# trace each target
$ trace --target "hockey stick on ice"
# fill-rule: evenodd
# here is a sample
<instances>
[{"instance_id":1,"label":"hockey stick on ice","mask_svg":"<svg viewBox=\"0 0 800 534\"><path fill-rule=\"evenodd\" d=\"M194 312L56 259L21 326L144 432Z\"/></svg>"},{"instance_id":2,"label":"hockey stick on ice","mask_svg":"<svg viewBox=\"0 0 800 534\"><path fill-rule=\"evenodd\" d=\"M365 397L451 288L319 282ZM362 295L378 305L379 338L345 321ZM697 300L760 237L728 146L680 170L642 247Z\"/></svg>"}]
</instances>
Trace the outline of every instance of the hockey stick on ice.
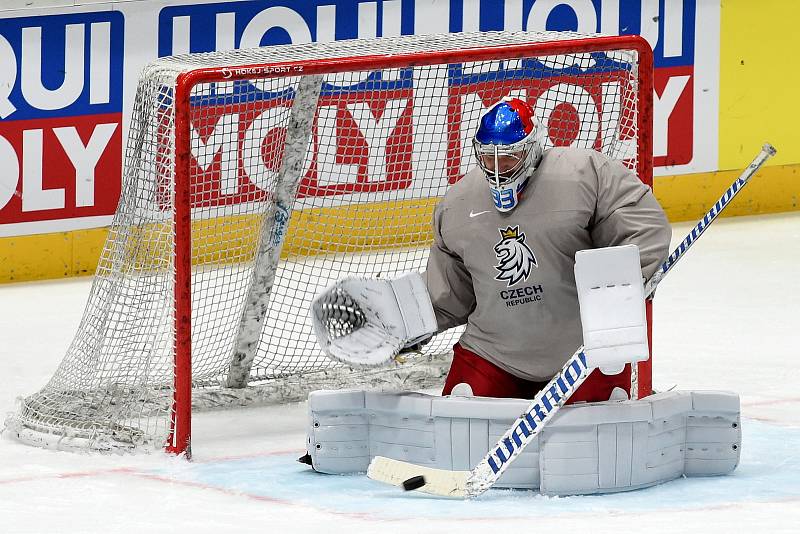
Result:
<instances>
[{"instance_id":1,"label":"hockey stick on ice","mask_svg":"<svg viewBox=\"0 0 800 534\"><path fill-rule=\"evenodd\" d=\"M472 497L480 495L492 487L502 474L566 402L593 370L587 366L585 355L581 346L566 363L562 369L533 399L525 412L512 425L499 441L471 471L453 471L426 467L378 456L374 458L368 469L368 476L372 479L400 486L407 490L417 490L435 495L451 497ZM770 144L765 144L759 154L689 233L645 285L645 298L652 296L658 284L699 237L746 184L751 177L776 151Z\"/></svg>"}]
</instances>

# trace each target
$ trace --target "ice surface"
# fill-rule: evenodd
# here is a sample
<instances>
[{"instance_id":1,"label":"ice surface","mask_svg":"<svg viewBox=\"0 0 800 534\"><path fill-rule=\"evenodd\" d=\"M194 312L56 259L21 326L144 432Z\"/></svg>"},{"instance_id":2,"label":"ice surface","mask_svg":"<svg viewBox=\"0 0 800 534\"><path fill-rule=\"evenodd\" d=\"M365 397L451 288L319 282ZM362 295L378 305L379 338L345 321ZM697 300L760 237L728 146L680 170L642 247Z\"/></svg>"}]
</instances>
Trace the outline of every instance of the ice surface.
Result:
<instances>
[{"instance_id":1,"label":"ice surface","mask_svg":"<svg viewBox=\"0 0 800 534\"><path fill-rule=\"evenodd\" d=\"M742 396L743 445L741 466L728 477L683 479L641 491L605 496L549 498L525 491L494 490L474 501L441 500L380 485L361 476L317 475L293 460L303 452L305 404L202 413L194 418L194 462L159 454L132 457L86 455L40 450L0 438L0 532L158 532L317 533L538 532L688 532L800 532L800 365L797 360L800 335L800 214L722 219L701 239L659 287L655 304L654 343L654 381L656 388L733 390ZM14 397L33 393L47 381L61 359L79 321L91 281L84 279L0 286L0 416L14 409ZM682 238L691 225L675 225L675 239Z\"/></svg>"}]
</instances>

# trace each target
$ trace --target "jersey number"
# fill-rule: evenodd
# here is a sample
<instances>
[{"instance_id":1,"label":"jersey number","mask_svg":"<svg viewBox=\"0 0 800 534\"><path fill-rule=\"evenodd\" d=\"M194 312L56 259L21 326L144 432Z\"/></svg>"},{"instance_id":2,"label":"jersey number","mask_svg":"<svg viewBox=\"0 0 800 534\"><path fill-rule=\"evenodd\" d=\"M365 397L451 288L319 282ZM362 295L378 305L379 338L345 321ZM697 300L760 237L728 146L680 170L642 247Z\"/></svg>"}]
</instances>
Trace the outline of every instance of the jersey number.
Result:
<instances>
[{"instance_id":1,"label":"jersey number","mask_svg":"<svg viewBox=\"0 0 800 534\"><path fill-rule=\"evenodd\" d=\"M514 193L513 189L503 189L501 192L495 189L491 189L492 196L496 207L504 209L508 209L514 207L515 204Z\"/></svg>"}]
</instances>

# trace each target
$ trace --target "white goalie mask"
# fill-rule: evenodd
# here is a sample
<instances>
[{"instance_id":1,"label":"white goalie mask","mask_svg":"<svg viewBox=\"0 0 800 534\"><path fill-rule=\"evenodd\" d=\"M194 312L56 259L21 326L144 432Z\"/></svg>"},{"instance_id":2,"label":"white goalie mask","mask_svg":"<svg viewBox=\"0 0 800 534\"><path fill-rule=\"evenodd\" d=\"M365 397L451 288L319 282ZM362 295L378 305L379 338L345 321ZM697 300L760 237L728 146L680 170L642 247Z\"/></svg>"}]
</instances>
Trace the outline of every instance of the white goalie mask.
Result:
<instances>
[{"instance_id":1,"label":"white goalie mask","mask_svg":"<svg viewBox=\"0 0 800 534\"><path fill-rule=\"evenodd\" d=\"M505 98L488 109L481 119L479 127L473 139L473 148L477 162L487 178L494 205L501 212L508 212L515 208L523 191L542 157L545 137L543 128L534 117L532 108L525 102L516 98Z\"/></svg>"}]
</instances>

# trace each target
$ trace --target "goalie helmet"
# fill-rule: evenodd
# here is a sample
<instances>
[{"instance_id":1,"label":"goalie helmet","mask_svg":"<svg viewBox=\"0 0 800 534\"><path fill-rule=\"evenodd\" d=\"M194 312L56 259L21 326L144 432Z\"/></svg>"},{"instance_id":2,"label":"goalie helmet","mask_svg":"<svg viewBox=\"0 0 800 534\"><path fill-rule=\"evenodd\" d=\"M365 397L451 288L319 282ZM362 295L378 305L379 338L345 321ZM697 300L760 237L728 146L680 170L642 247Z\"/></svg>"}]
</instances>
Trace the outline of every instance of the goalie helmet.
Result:
<instances>
[{"instance_id":1,"label":"goalie helmet","mask_svg":"<svg viewBox=\"0 0 800 534\"><path fill-rule=\"evenodd\" d=\"M487 178L495 207L502 212L511 211L519 203L519 197L536 168L543 154L544 138L544 129L535 118L531 106L519 98L506 97L490 107L481 118L479 126L473 139L473 148L478 164Z\"/></svg>"}]
</instances>

